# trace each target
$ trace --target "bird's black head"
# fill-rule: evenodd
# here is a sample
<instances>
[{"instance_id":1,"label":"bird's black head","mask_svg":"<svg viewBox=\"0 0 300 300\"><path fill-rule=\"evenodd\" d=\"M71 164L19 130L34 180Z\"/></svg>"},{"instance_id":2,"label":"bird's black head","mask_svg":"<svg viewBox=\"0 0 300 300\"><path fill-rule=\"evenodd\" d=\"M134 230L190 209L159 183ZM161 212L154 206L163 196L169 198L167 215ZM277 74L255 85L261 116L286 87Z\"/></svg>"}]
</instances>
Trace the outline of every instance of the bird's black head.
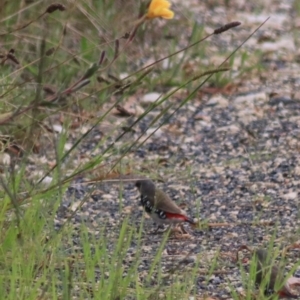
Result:
<instances>
[{"instance_id":1,"label":"bird's black head","mask_svg":"<svg viewBox=\"0 0 300 300\"><path fill-rule=\"evenodd\" d=\"M140 189L142 182L143 181L139 180L137 181L136 181L135 185L140 191Z\"/></svg>"},{"instance_id":2,"label":"bird's black head","mask_svg":"<svg viewBox=\"0 0 300 300\"><path fill-rule=\"evenodd\" d=\"M143 179L145 180L140 180L136 181L135 185L141 193L146 193L150 195L154 194L155 192L155 187L154 182L148 179Z\"/></svg>"}]
</instances>

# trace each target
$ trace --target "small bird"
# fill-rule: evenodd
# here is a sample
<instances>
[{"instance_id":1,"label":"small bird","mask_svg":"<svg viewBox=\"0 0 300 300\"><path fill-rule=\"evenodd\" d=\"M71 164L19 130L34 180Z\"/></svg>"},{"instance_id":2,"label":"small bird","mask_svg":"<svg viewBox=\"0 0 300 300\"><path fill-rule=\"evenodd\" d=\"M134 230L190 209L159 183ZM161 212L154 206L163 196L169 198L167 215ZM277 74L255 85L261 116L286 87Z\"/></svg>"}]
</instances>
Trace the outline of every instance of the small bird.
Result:
<instances>
[{"instance_id":1,"label":"small bird","mask_svg":"<svg viewBox=\"0 0 300 300\"><path fill-rule=\"evenodd\" d=\"M176 224L180 223L185 222L195 225L196 224L193 219L189 218L185 212L170 199L170 197L161 190L157 189L152 181L147 179L145 180L138 180L135 185L138 189L141 195L141 203L145 210L152 218L155 222L161 225L164 224Z\"/></svg>"},{"instance_id":2,"label":"small bird","mask_svg":"<svg viewBox=\"0 0 300 300\"><path fill-rule=\"evenodd\" d=\"M293 298L297 299L299 296L293 294L289 287L287 283L279 290L276 290L276 285L281 285L284 281L284 277L281 270L275 265L270 265L270 258L267 251L263 249L258 249L253 252L257 260L255 283L260 286L268 275L269 281L266 285L266 291L279 294L279 298Z\"/></svg>"}]
</instances>

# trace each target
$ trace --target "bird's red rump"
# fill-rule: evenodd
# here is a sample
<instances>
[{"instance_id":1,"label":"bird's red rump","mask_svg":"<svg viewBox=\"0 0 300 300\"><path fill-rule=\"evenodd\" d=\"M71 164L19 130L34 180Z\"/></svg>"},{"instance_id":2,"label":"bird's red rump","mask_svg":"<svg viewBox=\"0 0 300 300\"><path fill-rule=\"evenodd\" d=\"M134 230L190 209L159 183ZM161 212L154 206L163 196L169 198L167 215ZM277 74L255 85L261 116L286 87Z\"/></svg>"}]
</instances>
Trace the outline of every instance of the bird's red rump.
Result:
<instances>
[{"instance_id":1,"label":"bird's red rump","mask_svg":"<svg viewBox=\"0 0 300 300\"><path fill-rule=\"evenodd\" d=\"M171 213L166 212L165 215L166 213L166 218L169 219L178 219L183 221L187 221L188 219L188 217L181 214L177 214Z\"/></svg>"}]
</instances>

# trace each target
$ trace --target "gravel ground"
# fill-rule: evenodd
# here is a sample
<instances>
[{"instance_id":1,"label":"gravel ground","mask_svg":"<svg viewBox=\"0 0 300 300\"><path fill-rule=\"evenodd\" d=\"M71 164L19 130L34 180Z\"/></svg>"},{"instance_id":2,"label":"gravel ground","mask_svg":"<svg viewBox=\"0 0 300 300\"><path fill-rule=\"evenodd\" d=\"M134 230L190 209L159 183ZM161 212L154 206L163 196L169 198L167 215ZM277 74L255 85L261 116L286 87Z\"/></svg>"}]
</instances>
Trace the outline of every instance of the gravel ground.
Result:
<instances>
[{"instance_id":1,"label":"gravel ground","mask_svg":"<svg viewBox=\"0 0 300 300\"><path fill-rule=\"evenodd\" d=\"M175 201L184 205L190 215L212 223L225 222L226 226L193 230L186 228L191 236L188 240L171 238L164 249L160 267L166 272L188 253L183 263L187 271L200 258L200 271L204 273L197 278L197 290L198 296L205 294L222 299L230 299L230 284L240 292L242 285L240 272L230 255L241 245L246 244L252 247L265 246L275 237L275 245L281 248L299 240L299 201L298 193L300 182L300 138L300 78L299 41L300 17L293 15L294 1L281 1L266 1L259 6L262 13L255 14L257 7L248 1L230 1L230 7L221 6L214 1L186 1L193 10L195 20L200 23L205 22L207 29L217 27L230 21L240 21L244 24L237 29L213 38L210 45L212 53L219 47L235 48L267 15L272 19L245 46L249 54L249 60L255 59L255 51L259 49L264 53L261 63L266 69L261 71L253 70L246 74L238 74L239 65L234 66L233 78L234 88L217 91L206 86L191 101L170 118L167 113L163 118L165 124L147 140L142 147L132 149L124 160L137 175L139 171L164 180L157 185L165 189ZM68 189L57 215L55 227L59 228L84 197L88 199L72 220L74 231L74 245L80 249L79 235L81 222L87 223L91 236L100 237L103 224L107 224L107 239L117 240L121 222L129 216L129 224L138 229L143 215L142 208L138 205L139 197L133 182L118 184L107 183L83 184L86 178L80 178ZM155 228L152 221L146 217L143 232L142 259L139 265L139 275L141 282L147 274L153 256L161 244L162 236L148 234ZM107 138L106 144L111 143L120 131L114 131L109 137L102 124L92 131L81 147L80 160L85 161L104 150L105 146L97 146L100 139ZM134 142L149 125L152 119L160 113L161 108L155 110L134 127L134 132L127 133L115 146L118 152L125 142ZM221 254L218 259L217 269L208 282L205 275L212 259L219 250ZM113 117L115 127L131 125L137 117ZM288 260L287 271L300 259L298 250L287 252ZM137 245L133 241L125 263L125 271L133 262ZM179 105L186 94L182 91L169 99L164 105ZM69 143L73 142L89 125L85 129L72 133ZM145 97L138 99L143 110L146 106ZM207 63L225 58L223 57L209 57ZM294 36L288 31L294 28L298 29L298 36ZM146 135L156 130L155 126L149 128ZM184 10L179 4L174 7L176 11ZM293 45L287 43L294 38ZM163 89L159 88L156 92L161 93ZM113 160L117 155L108 159Z\"/></svg>"},{"instance_id":2,"label":"gravel ground","mask_svg":"<svg viewBox=\"0 0 300 300\"><path fill-rule=\"evenodd\" d=\"M184 203L189 214L212 223L227 222L228 226L192 231L188 229L192 237L186 241L173 239L168 242L162 258L162 265L167 270L185 254L190 253L188 265L192 266L199 252L201 256L201 267L205 270L209 269L209 261L219 251L224 254L230 254L243 244L251 246L267 246L275 233L275 244L281 248L297 241L299 234L299 216L298 191L300 183L299 148L300 105L296 99L288 103L279 100L276 105L261 91L246 97L235 95L225 98L220 98L197 105L189 105L183 109L162 128L161 134L149 139L142 149L138 149L129 154L135 161L142 162L146 155L148 160L163 158L163 166L158 170L159 175L165 179L166 183L157 183L162 187L179 203ZM110 224L111 231L107 232L108 238L117 239L121 221L130 215L130 224L138 228L142 217L142 208L138 205L139 197L133 183L127 183L122 188L121 203L116 199L120 199L120 186L110 184L99 184L90 187L93 194L73 220L75 228L79 229L79 225L82 221L90 223L91 234L100 234L99 229L104 222ZM227 299L229 295L228 282L238 288L241 284L238 267L223 256L218 264L218 270L226 270L226 274L214 275L207 286L205 276L199 277L198 286L199 296L204 292ZM151 219L146 219L143 242L144 259L139 268L141 279L147 274L152 255L156 252L161 243L161 237L147 234L155 228ZM79 182L68 189L66 200L59 211L57 225L68 216L70 206L81 201L88 189ZM287 254L290 260L290 267L299 260L299 251L293 251ZM131 138L137 138L143 127L150 121L146 118ZM128 254L128 264L132 259L135 252L134 244ZM249 122L243 122L243 112L251 117ZM168 131L176 125L178 134L173 134ZM271 220L277 226L268 226ZM255 110L250 108L255 101ZM200 111L203 119L198 120ZM258 224L266 221L266 226ZM259 114L254 113L259 110Z\"/></svg>"}]
</instances>

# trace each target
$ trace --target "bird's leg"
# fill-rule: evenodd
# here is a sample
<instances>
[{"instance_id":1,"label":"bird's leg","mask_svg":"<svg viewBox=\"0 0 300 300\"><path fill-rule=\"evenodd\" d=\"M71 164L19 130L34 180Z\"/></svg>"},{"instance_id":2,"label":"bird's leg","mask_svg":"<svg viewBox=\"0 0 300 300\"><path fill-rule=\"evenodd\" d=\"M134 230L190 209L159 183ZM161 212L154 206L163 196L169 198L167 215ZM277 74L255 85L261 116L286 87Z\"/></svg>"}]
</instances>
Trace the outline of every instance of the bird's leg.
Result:
<instances>
[{"instance_id":1,"label":"bird's leg","mask_svg":"<svg viewBox=\"0 0 300 300\"><path fill-rule=\"evenodd\" d=\"M156 233L158 233L159 229L164 229L164 225L160 224L159 224L156 229L155 232ZM163 230L163 232L164 232L164 231Z\"/></svg>"},{"instance_id":2,"label":"bird's leg","mask_svg":"<svg viewBox=\"0 0 300 300\"><path fill-rule=\"evenodd\" d=\"M169 232L173 233L172 223L171 225L170 223L166 229L165 228L163 224L159 224L156 229L153 233L154 234L160 233L164 233L168 231L171 231ZM160 229L164 229L162 232L158 232L159 230Z\"/></svg>"},{"instance_id":3,"label":"bird's leg","mask_svg":"<svg viewBox=\"0 0 300 300\"><path fill-rule=\"evenodd\" d=\"M159 233L159 229L164 229L164 226L161 224L159 224L155 230L150 233L153 234L158 234ZM163 233L165 232L165 230L162 232L160 233Z\"/></svg>"}]
</instances>

